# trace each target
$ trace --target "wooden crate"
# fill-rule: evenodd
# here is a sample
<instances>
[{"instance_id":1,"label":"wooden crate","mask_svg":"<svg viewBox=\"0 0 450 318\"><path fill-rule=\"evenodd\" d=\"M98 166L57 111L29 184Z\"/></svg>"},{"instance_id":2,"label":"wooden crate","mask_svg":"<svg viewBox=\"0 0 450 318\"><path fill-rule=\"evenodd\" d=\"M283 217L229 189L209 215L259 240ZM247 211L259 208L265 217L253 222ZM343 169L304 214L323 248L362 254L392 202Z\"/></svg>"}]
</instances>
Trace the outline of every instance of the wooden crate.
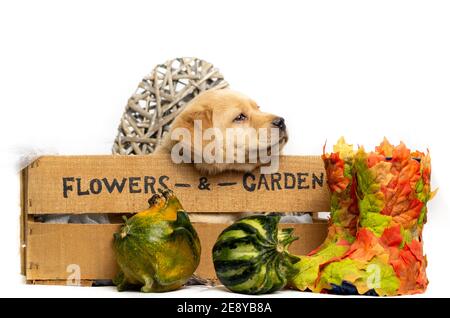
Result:
<instances>
[{"instance_id":1,"label":"wooden crate","mask_svg":"<svg viewBox=\"0 0 450 318\"><path fill-rule=\"evenodd\" d=\"M276 174L262 175L258 172L248 173L227 173L217 176L204 176L187 164L173 164L169 156L163 155L135 156L46 156L40 158L21 172L22 214L22 271L29 283L66 284L71 282L76 268L82 285L90 285L93 281L113 278L117 270L112 247L112 234L120 228L120 224L53 224L36 222L36 216L43 214L107 213L113 215L138 212L148 206L147 200L158 188L166 186L173 189L187 211L199 213L205 212L224 213L249 212L316 212L329 210L329 195L322 161L319 156L284 156L280 158L280 169ZM196 273L202 278L215 279L211 253L212 247L219 234L228 225L217 224L194 223L202 245L201 263ZM327 223L316 219L313 224L291 224L282 226L294 227L295 233L300 239L292 244L290 251L295 254L305 254L318 246L326 236Z\"/></svg>"}]
</instances>

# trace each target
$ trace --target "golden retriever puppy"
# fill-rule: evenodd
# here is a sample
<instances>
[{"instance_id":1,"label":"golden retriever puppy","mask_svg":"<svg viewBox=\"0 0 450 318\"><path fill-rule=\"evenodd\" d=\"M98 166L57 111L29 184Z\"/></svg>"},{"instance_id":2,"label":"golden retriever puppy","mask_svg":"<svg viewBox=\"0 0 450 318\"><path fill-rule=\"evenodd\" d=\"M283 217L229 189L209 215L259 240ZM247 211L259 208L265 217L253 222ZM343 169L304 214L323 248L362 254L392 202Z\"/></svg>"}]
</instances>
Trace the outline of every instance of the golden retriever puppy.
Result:
<instances>
[{"instance_id":1,"label":"golden retriever puppy","mask_svg":"<svg viewBox=\"0 0 450 318\"><path fill-rule=\"evenodd\" d=\"M281 151L288 139L287 131L284 119L276 115L262 112L256 102L243 94L229 89L205 91L192 100L173 122L170 130L163 140L161 145L157 147L155 153L171 153L173 148L177 144L189 144L190 153L183 156L188 155L195 167L204 173L215 174L225 171L252 171L263 163L260 159L261 149L265 149L269 157L273 149ZM211 140L217 141L212 148L210 152L212 159L217 159L208 161L203 158L204 152L212 142ZM176 133L182 129L189 132L188 137ZM271 140L273 128L277 131L276 140ZM208 138L206 131L213 129L212 137ZM195 135L204 137L195 141ZM218 134L224 139L218 141ZM239 153L244 161L238 159ZM201 159L196 161L196 156Z\"/></svg>"},{"instance_id":2,"label":"golden retriever puppy","mask_svg":"<svg viewBox=\"0 0 450 318\"><path fill-rule=\"evenodd\" d=\"M251 171L263 164L259 149L263 148L269 156L276 150L281 151L288 139L288 135L284 119L279 116L262 112L256 102L243 94L229 89L205 91L193 99L176 118L171 125L170 131L164 138L160 146L156 149L155 153L173 153L174 147L185 146L175 152L183 151L189 153L182 153L183 158L188 158L183 162L190 162L203 173L216 174L226 171ZM239 213L221 214L213 213L191 213L190 217L193 222L220 223L232 222L246 214ZM207 160L203 159L204 151L212 144L210 153L214 160ZM205 137L208 131L213 132L213 136ZM270 133L273 129L277 132L274 136ZM245 160L239 161L238 154ZM218 141L213 144L211 140ZM230 155L229 147L232 151Z\"/></svg>"}]
</instances>

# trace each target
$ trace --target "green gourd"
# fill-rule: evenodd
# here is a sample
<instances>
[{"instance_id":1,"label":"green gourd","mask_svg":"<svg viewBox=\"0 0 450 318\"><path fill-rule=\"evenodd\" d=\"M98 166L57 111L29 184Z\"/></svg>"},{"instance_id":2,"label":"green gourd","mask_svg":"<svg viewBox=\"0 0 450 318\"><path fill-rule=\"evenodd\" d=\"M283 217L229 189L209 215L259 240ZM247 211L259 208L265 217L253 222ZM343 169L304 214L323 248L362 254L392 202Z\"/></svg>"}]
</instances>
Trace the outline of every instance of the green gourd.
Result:
<instances>
[{"instance_id":1,"label":"green gourd","mask_svg":"<svg viewBox=\"0 0 450 318\"><path fill-rule=\"evenodd\" d=\"M299 258L290 254L287 249L291 242L298 238L292 235L293 228L278 229L279 216L254 215L237 221L222 232L213 248L213 261L217 276L223 285L233 292L248 294L261 294L274 292L284 287L291 276L295 274L292 264L297 262Z\"/></svg>"},{"instance_id":2,"label":"green gourd","mask_svg":"<svg viewBox=\"0 0 450 318\"><path fill-rule=\"evenodd\" d=\"M162 292L174 290L184 285L194 272L199 264L201 249L199 239L195 230L192 226L188 216L171 190L163 190L161 196L156 194L149 201L150 207L128 219L119 232L114 234L114 246L116 257L120 270L114 281L119 291L128 290L139 290L143 292Z\"/></svg>"}]
</instances>

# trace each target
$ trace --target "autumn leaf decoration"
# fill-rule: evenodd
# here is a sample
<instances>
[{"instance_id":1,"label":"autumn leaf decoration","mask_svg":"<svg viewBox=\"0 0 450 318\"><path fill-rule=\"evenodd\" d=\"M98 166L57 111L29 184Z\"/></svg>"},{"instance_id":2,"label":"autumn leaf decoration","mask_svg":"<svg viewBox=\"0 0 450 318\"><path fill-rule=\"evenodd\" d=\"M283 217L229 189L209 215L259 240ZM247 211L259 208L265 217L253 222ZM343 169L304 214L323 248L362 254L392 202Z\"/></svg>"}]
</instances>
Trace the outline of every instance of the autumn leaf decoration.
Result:
<instances>
[{"instance_id":1,"label":"autumn leaf decoration","mask_svg":"<svg viewBox=\"0 0 450 318\"><path fill-rule=\"evenodd\" d=\"M327 251L327 254L335 256L325 263L321 263L313 284L308 286L311 291L343 294L392 295L414 294L424 292L428 283L425 270L427 263L423 251L422 229L426 221L427 203L436 194L430 190L431 167L429 154L417 151L412 152L402 143L394 147L386 139L372 152L366 152L361 146L354 156L352 172L359 215L354 239L348 236L345 244L352 241L344 253ZM343 203L332 201L343 199L350 203L351 192L346 198L336 198L335 192L342 191L349 180L343 177L337 162L332 167L328 161L333 159L333 155L324 157L327 175L330 179L332 228L338 224L342 226L356 220L350 218L351 213L346 212L344 220L339 217L339 213L334 209ZM338 249L342 244L329 247L334 250ZM309 257L300 260L306 262ZM296 281L303 281L298 276Z\"/></svg>"},{"instance_id":2,"label":"autumn leaf decoration","mask_svg":"<svg viewBox=\"0 0 450 318\"><path fill-rule=\"evenodd\" d=\"M298 273L292 280L292 285L298 289L303 291L307 290L320 292L316 286L316 281L319 276L321 268L326 264L333 260L343 256L347 252L355 238L359 212L357 203L354 172L354 158L355 152L352 145L346 143L342 137L333 148L333 153L329 154L324 154L322 158L324 162L331 199L331 216L329 221L328 232L327 236L323 244L306 256L301 257L301 260L294 265Z\"/></svg>"}]
</instances>

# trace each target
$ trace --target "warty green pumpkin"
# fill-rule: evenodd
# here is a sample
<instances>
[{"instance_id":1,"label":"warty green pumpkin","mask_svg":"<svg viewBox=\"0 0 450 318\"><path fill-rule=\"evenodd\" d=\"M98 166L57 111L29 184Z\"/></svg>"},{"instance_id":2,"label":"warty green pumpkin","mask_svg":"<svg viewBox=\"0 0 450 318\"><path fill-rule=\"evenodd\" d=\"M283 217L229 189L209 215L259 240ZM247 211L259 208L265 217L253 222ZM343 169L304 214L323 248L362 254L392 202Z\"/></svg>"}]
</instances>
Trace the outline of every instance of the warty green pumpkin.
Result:
<instances>
[{"instance_id":1,"label":"warty green pumpkin","mask_svg":"<svg viewBox=\"0 0 450 318\"><path fill-rule=\"evenodd\" d=\"M150 206L147 210L138 213L126 220L120 231L114 234L114 246L116 257L120 270L114 281L119 291L128 290L139 290L143 292L162 292L174 290L186 283L198 266L201 252L200 242L197 234L190 222L189 217L172 191L163 189L162 195L156 194L149 200Z\"/></svg>"},{"instance_id":2,"label":"warty green pumpkin","mask_svg":"<svg viewBox=\"0 0 450 318\"><path fill-rule=\"evenodd\" d=\"M224 230L220 235L213 248L213 260L216 273L221 283L231 291L246 294L261 294L274 292L284 287L291 276L296 273L292 266L300 259L288 253L288 245L298 238L292 235L293 228L278 229L279 216L254 215L239 220Z\"/></svg>"}]
</instances>

